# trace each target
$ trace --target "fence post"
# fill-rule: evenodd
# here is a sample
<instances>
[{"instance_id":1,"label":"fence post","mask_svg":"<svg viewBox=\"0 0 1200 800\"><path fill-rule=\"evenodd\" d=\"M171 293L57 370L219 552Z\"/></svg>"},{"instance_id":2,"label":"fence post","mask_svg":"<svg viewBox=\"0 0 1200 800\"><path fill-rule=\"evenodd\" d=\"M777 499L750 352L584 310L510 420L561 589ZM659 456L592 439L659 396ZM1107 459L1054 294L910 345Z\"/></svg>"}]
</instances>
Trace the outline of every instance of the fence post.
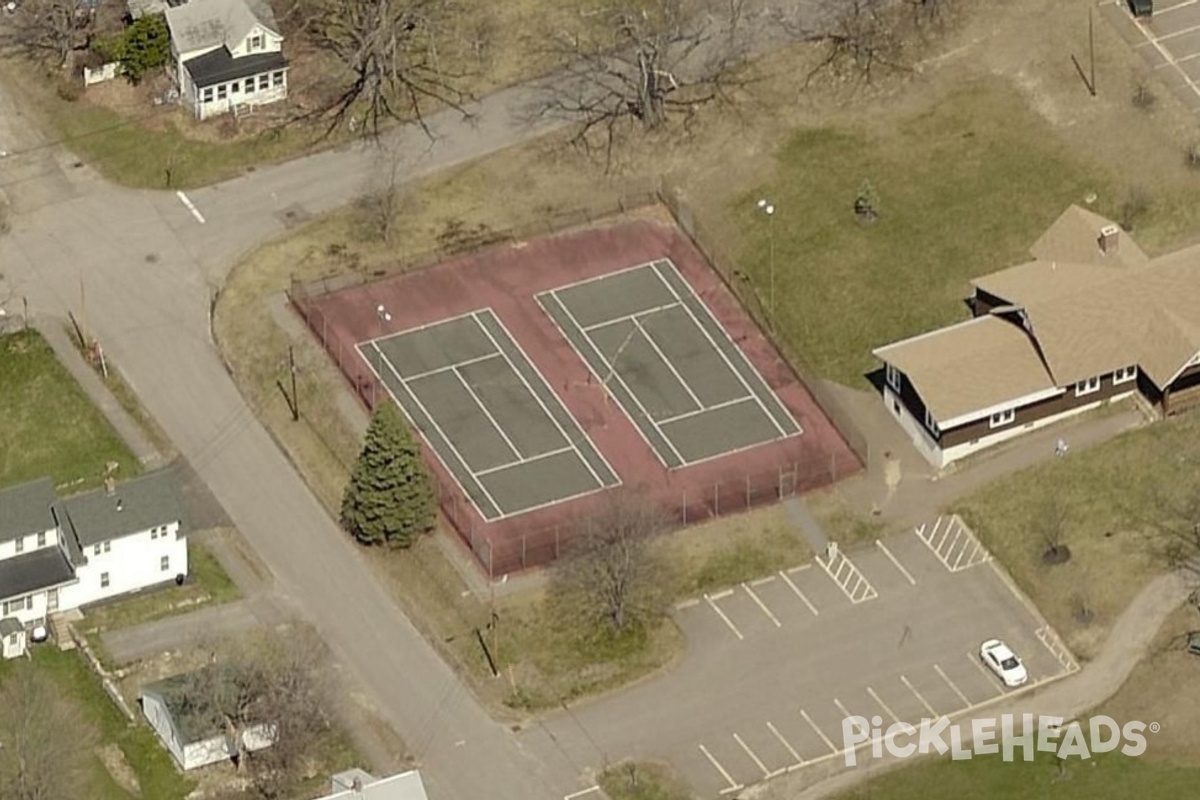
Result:
<instances>
[{"instance_id":1,"label":"fence post","mask_svg":"<svg viewBox=\"0 0 1200 800\"><path fill-rule=\"evenodd\" d=\"M687 517L687 489L682 489L681 506L681 511L680 515L683 525L686 526L688 522Z\"/></svg>"},{"instance_id":2,"label":"fence post","mask_svg":"<svg viewBox=\"0 0 1200 800\"><path fill-rule=\"evenodd\" d=\"M714 517L720 517L720 510L719 489L720 485L719 482L714 482L713 487L713 501Z\"/></svg>"},{"instance_id":3,"label":"fence post","mask_svg":"<svg viewBox=\"0 0 1200 800\"><path fill-rule=\"evenodd\" d=\"M560 529L558 525L555 525L554 530L554 556L556 561L560 558Z\"/></svg>"},{"instance_id":4,"label":"fence post","mask_svg":"<svg viewBox=\"0 0 1200 800\"><path fill-rule=\"evenodd\" d=\"M751 477L749 473L747 473L746 478L746 510L750 509L751 505Z\"/></svg>"},{"instance_id":5,"label":"fence post","mask_svg":"<svg viewBox=\"0 0 1200 800\"><path fill-rule=\"evenodd\" d=\"M524 532L521 536L521 562L522 568L527 567L526 558L527 560L527 550L526 546L527 536Z\"/></svg>"}]
</instances>

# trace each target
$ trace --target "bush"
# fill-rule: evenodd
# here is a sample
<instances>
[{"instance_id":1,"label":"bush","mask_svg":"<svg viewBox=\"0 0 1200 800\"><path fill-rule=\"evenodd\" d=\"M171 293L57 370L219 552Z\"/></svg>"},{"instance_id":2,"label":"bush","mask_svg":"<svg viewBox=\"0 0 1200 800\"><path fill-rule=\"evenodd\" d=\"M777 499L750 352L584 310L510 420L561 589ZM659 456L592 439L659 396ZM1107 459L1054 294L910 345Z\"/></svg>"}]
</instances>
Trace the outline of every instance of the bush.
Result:
<instances>
[{"instance_id":1,"label":"bush","mask_svg":"<svg viewBox=\"0 0 1200 800\"><path fill-rule=\"evenodd\" d=\"M82 96L84 91L84 87L81 82L71 79L62 79L58 81L56 88L57 95L63 100L67 102L77 102Z\"/></svg>"}]
</instances>

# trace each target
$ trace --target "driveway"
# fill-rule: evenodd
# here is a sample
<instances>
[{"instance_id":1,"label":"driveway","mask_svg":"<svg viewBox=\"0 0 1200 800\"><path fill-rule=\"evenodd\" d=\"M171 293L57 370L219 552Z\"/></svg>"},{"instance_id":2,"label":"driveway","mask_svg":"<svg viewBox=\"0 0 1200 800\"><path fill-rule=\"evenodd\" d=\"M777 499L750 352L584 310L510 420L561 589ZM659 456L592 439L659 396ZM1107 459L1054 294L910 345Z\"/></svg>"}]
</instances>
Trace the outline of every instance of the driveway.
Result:
<instances>
[{"instance_id":1,"label":"driveway","mask_svg":"<svg viewBox=\"0 0 1200 800\"><path fill-rule=\"evenodd\" d=\"M846 762L843 720L856 715L881 726L961 715L1046 684L1078 670L1053 633L968 530L955 519L943 518L912 532L809 563L683 605L676 617L690 644L686 660L668 676L545 720L544 729L574 761L616 761L626 757L670 761L702 799L729 796L748 786L807 771L822 775ZM979 662L979 644L998 636L1023 657L1030 674L1028 685L1009 690Z\"/></svg>"}]
</instances>

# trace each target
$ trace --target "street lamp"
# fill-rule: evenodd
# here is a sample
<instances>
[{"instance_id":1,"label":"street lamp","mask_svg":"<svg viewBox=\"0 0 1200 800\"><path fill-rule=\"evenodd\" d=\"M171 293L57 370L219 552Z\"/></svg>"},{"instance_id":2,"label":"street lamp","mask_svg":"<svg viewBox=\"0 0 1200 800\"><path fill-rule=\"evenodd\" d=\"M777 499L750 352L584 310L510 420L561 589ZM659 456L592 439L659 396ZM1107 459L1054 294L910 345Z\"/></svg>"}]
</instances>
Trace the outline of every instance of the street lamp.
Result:
<instances>
[{"instance_id":1,"label":"street lamp","mask_svg":"<svg viewBox=\"0 0 1200 800\"><path fill-rule=\"evenodd\" d=\"M382 366L382 352L377 342L375 342L374 347L377 353L377 377L373 386L372 411L377 407L377 399L376 395L378 387L382 380L383 373ZM379 325L379 338L383 337L385 324L392 320L392 316L383 304L379 304L376 309L376 314Z\"/></svg>"},{"instance_id":2,"label":"street lamp","mask_svg":"<svg viewBox=\"0 0 1200 800\"><path fill-rule=\"evenodd\" d=\"M757 208L768 217L769 267L769 322L773 331L775 327L775 250L772 220L774 219L775 205L763 197L757 201Z\"/></svg>"}]
</instances>

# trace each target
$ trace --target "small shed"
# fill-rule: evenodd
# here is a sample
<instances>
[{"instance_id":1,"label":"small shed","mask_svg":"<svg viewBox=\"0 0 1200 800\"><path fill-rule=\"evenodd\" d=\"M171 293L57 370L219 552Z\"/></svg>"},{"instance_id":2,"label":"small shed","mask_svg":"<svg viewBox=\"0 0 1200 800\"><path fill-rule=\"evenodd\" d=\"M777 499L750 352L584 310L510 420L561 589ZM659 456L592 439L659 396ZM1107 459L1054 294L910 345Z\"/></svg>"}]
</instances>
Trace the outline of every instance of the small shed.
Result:
<instances>
[{"instance_id":1,"label":"small shed","mask_svg":"<svg viewBox=\"0 0 1200 800\"><path fill-rule=\"evenodd\" d=\"M0 618L0 654L5 659L13 659L25 655L27 643L27 632L19 620L13 617Z\"/></svg>"},{"instance_id":2,"label":"small shed","mask_svg":"<svg viewBox=\"0 0 1200 800\"><path fill-rule=\"evenodd\" d=\"M379 779L360 769L352 769L332 776L331 794L318 800L429 800L418 770L414 770Z\"/></svg>"},{"instance_id":3,"label":"small shed","mask_svg":"<svg viewBox=\"0 0 1200 800\"><path fill-rule=\"evenodd\" d=\"M141 687L140 702L144 716L177 763L185 771L232 759L238 754L237 742L232 741L223 714L195 691L196 686L204 685L205 681L197 680L194 673L186 673ZM243 750L252 752L273 745L273 726L267 723L260 723L249 727L242 732Z\"/></svg>"}]
</instances>

